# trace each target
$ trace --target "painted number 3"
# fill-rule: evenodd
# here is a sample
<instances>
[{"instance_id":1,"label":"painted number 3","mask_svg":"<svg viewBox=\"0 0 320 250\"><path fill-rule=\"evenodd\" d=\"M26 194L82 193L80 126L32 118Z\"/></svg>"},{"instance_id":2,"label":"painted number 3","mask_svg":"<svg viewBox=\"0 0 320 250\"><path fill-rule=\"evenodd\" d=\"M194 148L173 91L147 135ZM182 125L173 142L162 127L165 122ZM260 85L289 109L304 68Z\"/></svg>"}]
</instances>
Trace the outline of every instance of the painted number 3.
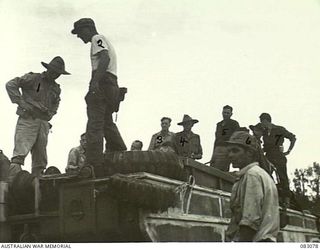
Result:
<instances>
[{"instance_id":1,"label":"painted number 3","mask_svg":"<svg viewBox=\"0 0 320 250\"><path fill-rule=\"evenodd\" d=\"M103 43L101 39L100 38L97 42L97 45L102 48L106 48L102 45Z\"/></svg>"},{"instance_id":2,"label":"painted number 3","mask_svg":"<svg viewBox=\"0 0 320 250\"><path fill-rule=\"evenodd\" d=\"M157 144L158 143L162 143L163 141L163 140L162 136L158 136L156 139Z\"/></svg>"}]
</instances>

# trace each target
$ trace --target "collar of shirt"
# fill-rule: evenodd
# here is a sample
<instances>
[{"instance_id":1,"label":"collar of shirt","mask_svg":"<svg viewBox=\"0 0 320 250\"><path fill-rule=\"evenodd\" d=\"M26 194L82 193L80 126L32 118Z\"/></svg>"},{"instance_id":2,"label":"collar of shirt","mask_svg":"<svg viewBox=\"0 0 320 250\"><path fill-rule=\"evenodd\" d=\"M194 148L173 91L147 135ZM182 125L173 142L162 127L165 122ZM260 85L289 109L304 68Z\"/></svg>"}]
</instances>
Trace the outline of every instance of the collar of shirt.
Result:
<instances>
[{"instance_id":1,"label":"collar of shirt","mask_svg":"<svg viewBox=\"0 0 320 250\"><path fill-rule=\"evenodd\" d=\"M172 134L171 133L170 131L164 132L166 131L160 131L159 134L163 136L167 136Z\"/></svg>"},{"instance_id":2,"label":"collar of shirt","mask_svg":"<svg viewBox=\"0 0 320 250\"><path fill-rule=\"evenodd\" d=\"M184 136L190 137L194 135L195 134L191 131L182 131L181 134L186 135Z\"/></svg>"},{"instance_id":3,"label":"collar of shirt","mask_svg":"<svg viewBox=\"0 0 320 250\"><path fill-rule=\"evenodd\" d=\"M50 84L54 84L52 85L58 84L54 81L56 80L50 79L48 78L46 74L46 72L42 72L40 75L41 79L45 81Z\"/></svg>"},{"instance_id":4,"label":"collar of shirt","mask_svg":"<svg viewBox=\"0 0 320 250\"><path fill-rule=\"evenodd\" d=\"M253 167L258 165L258 162L252 162L252 163L248 165L242 169L238 172L236 173L237 179L240 179L247 171Z\"/></svg>"}]
</instances>

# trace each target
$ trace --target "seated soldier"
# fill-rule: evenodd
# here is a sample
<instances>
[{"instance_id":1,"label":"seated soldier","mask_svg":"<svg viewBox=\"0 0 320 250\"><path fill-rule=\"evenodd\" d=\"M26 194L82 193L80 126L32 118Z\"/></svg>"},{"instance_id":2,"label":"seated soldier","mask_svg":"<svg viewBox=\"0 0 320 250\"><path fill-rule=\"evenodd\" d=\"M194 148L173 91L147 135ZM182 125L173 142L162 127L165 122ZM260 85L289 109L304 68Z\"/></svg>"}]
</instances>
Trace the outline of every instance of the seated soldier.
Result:
<instances>
[{"instance_id":1,"label":"seated soldier","mask_svg":"<svg viewBox=\"0 0 320 250\"><path fill-rule=\"evenodd\" d=\"M77 147L71 149L68 156L68 161L66 169L67 174L68 173L74 173L79 171L85 164L85 158L86 160L85 153L87 141L86 140L86 135L84 132L81 136L80 141L80 145Z\"/></svg>"},{"instance_id":2,"label":"seated soldier","mask_svg":"<svg viewBox=\"0 0 320 250\"><path fill-rule=\"evenodd\" d=\"M138 140L134 140L136 141L133 141L130 149L132 151L141 151L143 146L143 145L142 141Z\"/></svg>"}]
</instances>

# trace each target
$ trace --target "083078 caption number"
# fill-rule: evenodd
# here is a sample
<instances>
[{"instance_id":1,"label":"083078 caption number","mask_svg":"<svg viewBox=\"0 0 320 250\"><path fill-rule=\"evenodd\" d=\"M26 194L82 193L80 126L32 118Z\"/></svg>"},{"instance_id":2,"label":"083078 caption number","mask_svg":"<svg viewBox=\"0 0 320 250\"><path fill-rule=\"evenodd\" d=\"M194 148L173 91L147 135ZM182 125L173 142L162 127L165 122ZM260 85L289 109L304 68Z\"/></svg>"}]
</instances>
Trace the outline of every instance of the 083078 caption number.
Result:
<instances>
[{"instance_id":1,"label":"083078 caption number","mask_svg":"<svg viewBox=\"0 0 320 250\"><path fill-rule=\"evenodd\" d=\"M309 249L313 249L311 248L315 249L318 249L319 248L319 244L317 243L302 243L304 244L300 244L300 248Z\"/></svg>"}]
</instances>

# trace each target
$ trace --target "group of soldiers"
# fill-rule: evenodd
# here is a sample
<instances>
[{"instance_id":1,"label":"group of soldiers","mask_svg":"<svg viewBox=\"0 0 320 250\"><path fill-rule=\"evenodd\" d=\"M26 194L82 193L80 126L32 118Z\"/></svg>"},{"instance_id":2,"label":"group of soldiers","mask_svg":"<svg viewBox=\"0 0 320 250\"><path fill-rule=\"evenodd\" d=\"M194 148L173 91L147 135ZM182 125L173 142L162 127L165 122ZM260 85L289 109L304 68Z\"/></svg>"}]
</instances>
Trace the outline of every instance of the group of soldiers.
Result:
<instances>
[{"instance_id":1,"label":"group of soldiers","mask_svg":"<svg viewBox=\"0 0 320 250\"><path fill-rule=\"evenodd\" d=\"M217 123L213 153L209 165L222 171L228 172L231 164L235 168L239 168L237 180L233 187L231 198L231 209L233 214L227 234L231 241L275 241L275 236L279 226L278 193L274 182L270 176L275 169L279 177L278 185L283 205L289 202L290 193L287 173L286 158L293 148L295 143L295 136L284 128L273 124L271 117L268 113L262 113L258 124L249 126L252 134L244 127L240 127L239 123L231 118L233 110L231 106L225 105L222 112L223 120ZM82 18L75 22L71 33L75 35L85 43L92 43L90 52L92 71L89 89L85 97L88 119L85 133L81 135L80 146L72 149L69 154L67 171L76 171L81 166L89 166L98 172L103 167L104 157L103 140L106 140L105 151L123 151L127 150L126 146L117 127L113 121L112 114L118 111L120 103L124 98L124 94L118 86L117 77L117 60L115 50L107 38L97 32L94 21L90 18ZM41 63L47 69L42 73L29 73L13 79L6 84L6 88L11 101L18 105L17 112L18 118L14 139L15 143L9 171L9 183L20 170L26 157L31 151L32 159L32 174L40 177L47 165L47 154L46 149L49 130L51 125L49 122L57 112L59 106L61 89L55 80L62 75L69 75L65 68L64 60L58 55L52 59L50 63ZM165 152L174 152L181 156L197 160L202 158L203 153L200 140L200 136L192 132L192 127L199 121L186 114L178 125L183 126L183 130L177 134L169 131L171 120L168 116L161 119L161 131L152 136L148 150L159 150ZM142 141L136 140L131 144L131 150L141 150L143 146ZM284 152L283 144L286 137L291 142L288 150Z\"/></svg>"},{"instance_id":2,"label":"group of soldiers","mask_svg":"<svg viewBox=\"0 0 320 250\"><path fill-rule=\"evenodd\" d=\"M248 126L257 140L259 154L258 159L261 167L267 171L271 176L275 170L278 187L281 193L281 202L288 206L290 195L289 182L287 172L287 161L286 157L294 147L296 139L295 135L284 128L273 124L270 114L266 113L262 113L258 124ZM158 150L166 152L174 152L181 156L196 159L201 159L203 153L200 140L200 136L192 132L192 126L199 121L191 118L189 115L184 115L183 120L177 124L183 126L183 131L176 133L169 131L171 120L168 116L161 119L161 131L153 135L149 146L148 150ZM231 118L233 114L233 108L227 104L222 111L223 120L217 123L216 127L214 144L212 156L210 162L210 166L226 172L230 170L231 159L229 156L228 144L227 142L235 132L240 131L249 133L249 129L245 127L240 127L239 123ZM288 150L284 152L284 148L283 144L285 139L289 139L290 143Z\"/></svg>"}]
</instances>

